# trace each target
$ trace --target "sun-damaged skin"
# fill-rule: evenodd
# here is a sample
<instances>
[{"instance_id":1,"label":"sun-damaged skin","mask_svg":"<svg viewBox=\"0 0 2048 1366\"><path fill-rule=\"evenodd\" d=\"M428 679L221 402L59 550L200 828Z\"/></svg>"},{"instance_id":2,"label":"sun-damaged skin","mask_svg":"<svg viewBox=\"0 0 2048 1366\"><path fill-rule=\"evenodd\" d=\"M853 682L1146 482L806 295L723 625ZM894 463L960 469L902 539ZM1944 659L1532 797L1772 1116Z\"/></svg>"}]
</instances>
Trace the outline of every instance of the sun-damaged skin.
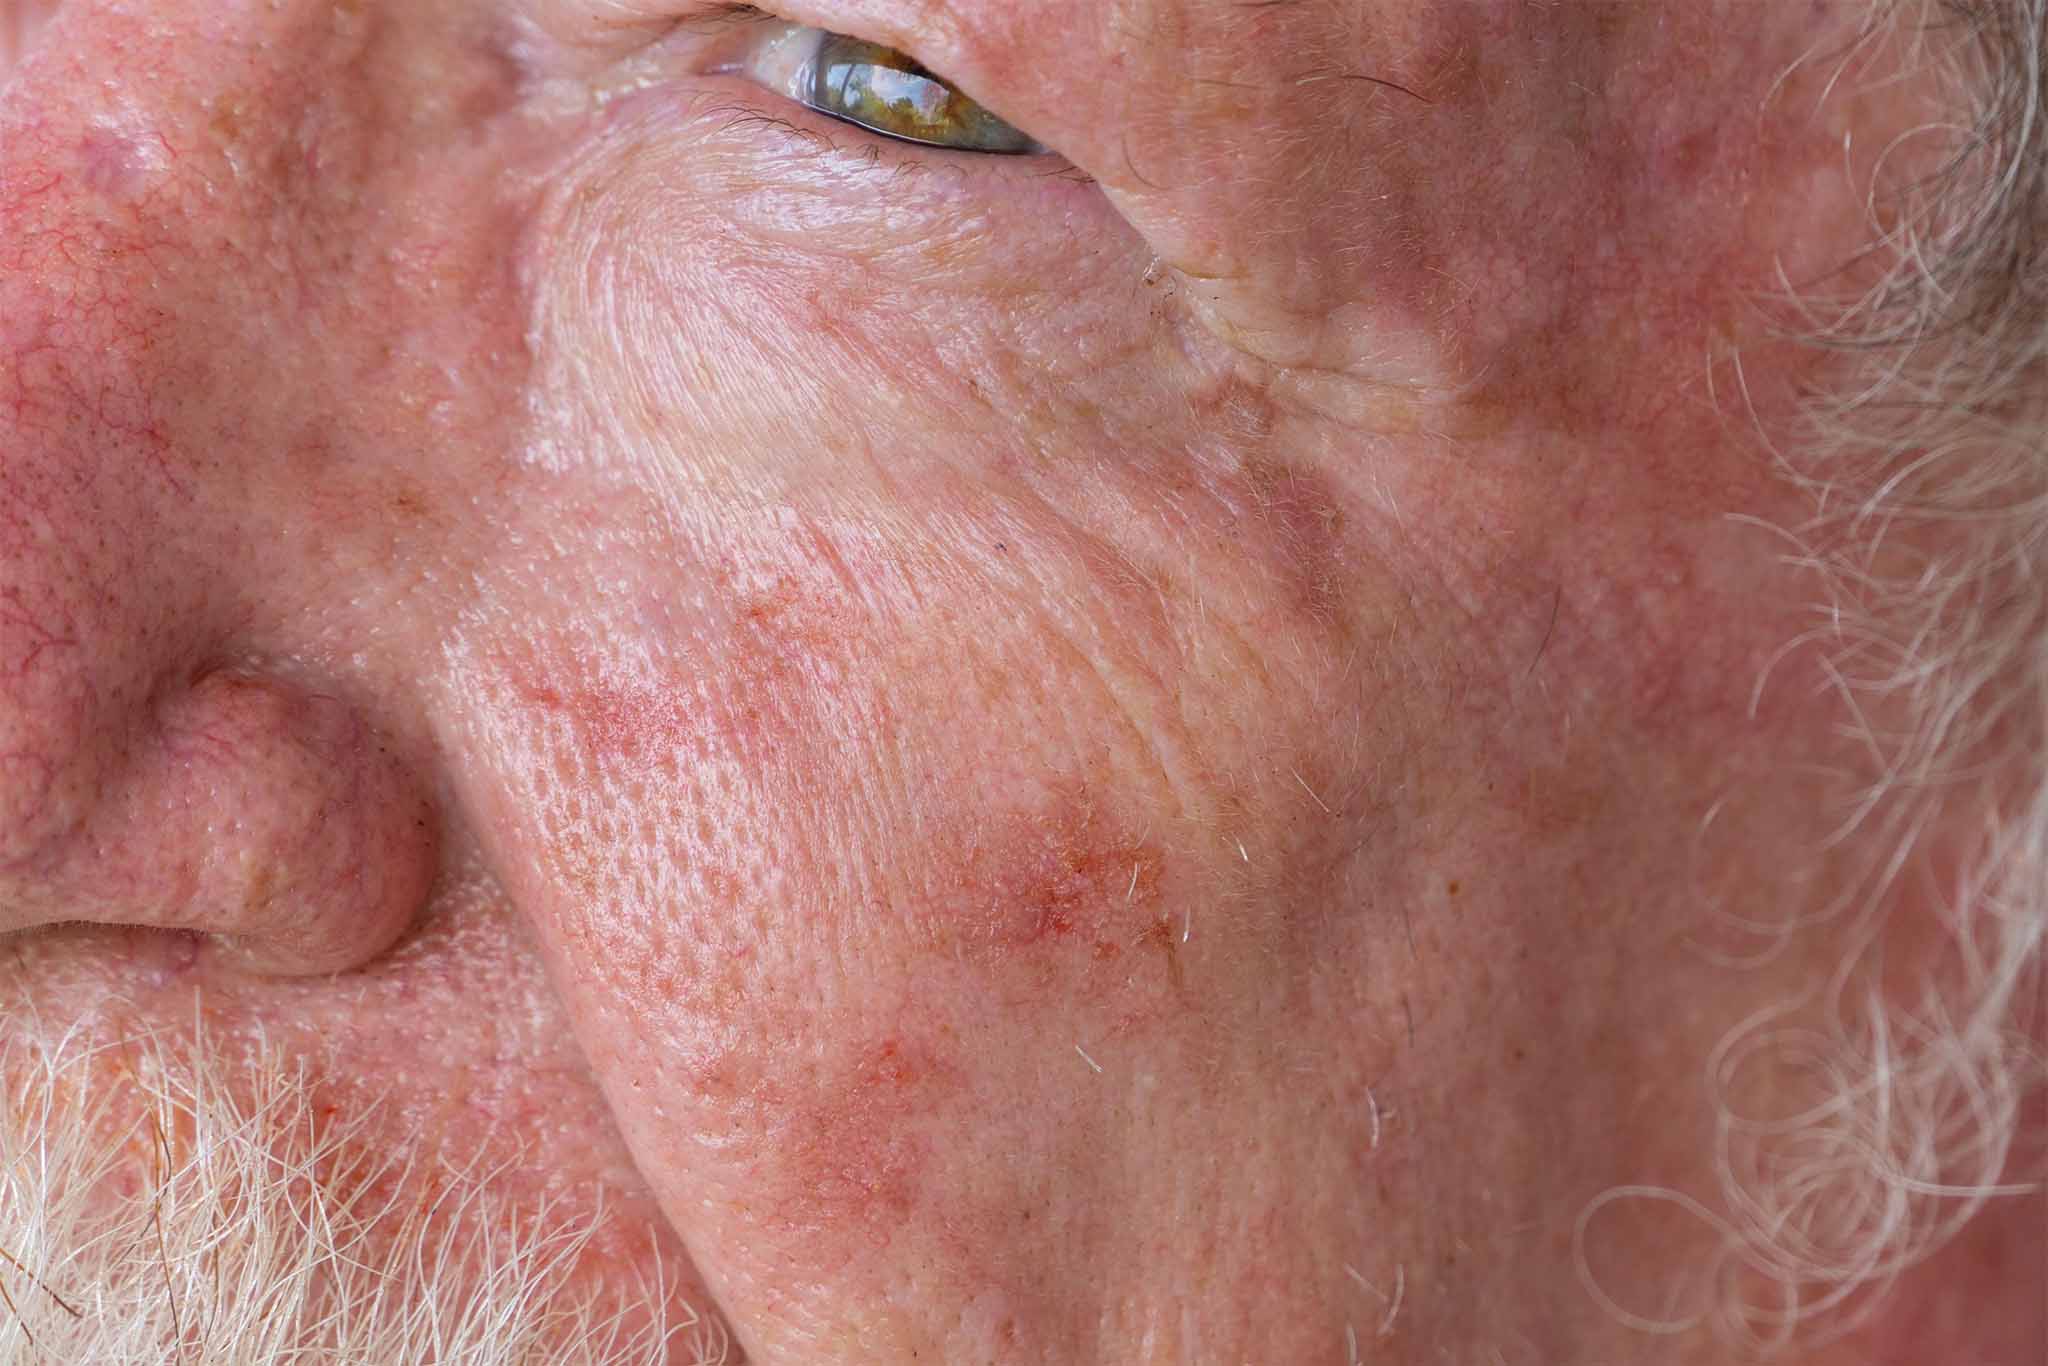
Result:
<instances>
[{"instance_id":1,"label":"sun-damaged skin","mask_svg":"<svg viewBox=\"0 0 2048 1366\"><path fill-rule=\"evenodd\" d=\"M1728 1027L1833 966L1826 942L1735 973L1698 949L1709 910L1822 896L1829 791L1789 778L1837 757L1812 660L1779 657L1811 593L1756 525L1800 516L1757 439L1816 363L1770 339L1759 296L1832 268L1862 241L1850 125L1908 126L1783 72L1847 21L1807 5L793 0L778 15L901 47L1065 158L977 159L878 141L750 85L731 68L761 23L658 0L66 0L9 73L0 105L0 926L41 1028L182 1023L301 1041L342 1103L389 1105L394 1137L526 1156L506 1184L610 1204L613 1261L661 1258L757 1361L1345 1361L1347 1338L1381 1362L1727 1361L1704 1334L1651 1343L1611 1320L1578 1284L1570 1233L1586 1202L1617 1183L1663 1183L1710 1197L1701 1066ZM1621 1215L1590 1247L1604 1289L1649 1312L1700 1231ZM2002 1306L1970 1323L1922 1312L1930 1333L2037 1334L2038 1313ZM1969 1255L1988 1305L2028 1242L1994 1235ZM1952 1343L1893 1333L1838 1360L1933 1360Z\"/></svg>"}]
</instances>

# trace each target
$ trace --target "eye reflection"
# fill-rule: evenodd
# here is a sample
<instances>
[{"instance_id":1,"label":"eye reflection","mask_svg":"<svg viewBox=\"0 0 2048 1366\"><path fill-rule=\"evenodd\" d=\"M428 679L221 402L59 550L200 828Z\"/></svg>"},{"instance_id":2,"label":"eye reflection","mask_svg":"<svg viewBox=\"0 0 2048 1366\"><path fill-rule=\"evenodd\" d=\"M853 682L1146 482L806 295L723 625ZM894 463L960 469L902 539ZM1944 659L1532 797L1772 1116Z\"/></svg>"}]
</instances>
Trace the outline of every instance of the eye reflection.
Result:
<instances>
[{"instance_id":1,"label":"eye reflection","mask_svg":"<svg viewBox=\"0 0 2048 1366\"><path fill-rule=\"evenodd\" d=\"M758 49L747 65L750 73L765 85L817 111L883 135L928 146L1000 154L1041 154L1050 150L986 110L946 80L903 53L875 43L814 28L792 28Z\"/></svg>"}]
</instances>

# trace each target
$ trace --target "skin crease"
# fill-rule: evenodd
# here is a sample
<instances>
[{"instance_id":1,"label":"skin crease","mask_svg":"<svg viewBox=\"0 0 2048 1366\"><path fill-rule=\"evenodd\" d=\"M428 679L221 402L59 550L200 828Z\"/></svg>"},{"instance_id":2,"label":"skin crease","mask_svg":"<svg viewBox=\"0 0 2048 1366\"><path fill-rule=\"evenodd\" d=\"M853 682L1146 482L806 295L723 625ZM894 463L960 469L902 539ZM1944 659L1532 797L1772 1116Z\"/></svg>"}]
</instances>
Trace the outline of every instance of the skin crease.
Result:
<instances>
[{"instance_id":1,"label":"skin crease","mask_svg":"<svg viewBox=\"0 0 2048 1366\"><path fill-rule=\"evenodd\" d=\"M1879 854L1815 855L1841 793L1799 777L1840 757L1813 659L1776 660L1811 592L1751 518L1799 519L1755 439L1817 363L1768 341L1756 294L1830 269L1862 240L1848 123L1913 120L1776 77L1846 20L1824 6L1357 3L801 3L778 14L904 48L1067 159L973 159L883 143L803 112L725 69L755 30L645 0L64 1L0 95L0 920L33 1028L189 1027L295 1041L341 1108L378 1102L427 1148L524 1154L502 1184L613 1210L589 1275L671 1264L680 1296L722 1314L749 1360L1342 1361L1347 1327L1379 1362L1732 1361L1705 1333L1652 1342L1609 1320L1577 1283L1570 1230L1589 1199L1624 1181L1711 1193L1701 1062L1733 1023L1826 974L1841 947L1811 935L1763 969L1726 970L1699 949L1715 907L1791 916ZM2037 1201L1921 1273L1879 1328L1807 1361L2013 1360L2042 1334ZM1653 1212L1621 1211L1590 1249L1607 1292L1649 1312L1703 1231Z\"/></svg>"}]
</instances>

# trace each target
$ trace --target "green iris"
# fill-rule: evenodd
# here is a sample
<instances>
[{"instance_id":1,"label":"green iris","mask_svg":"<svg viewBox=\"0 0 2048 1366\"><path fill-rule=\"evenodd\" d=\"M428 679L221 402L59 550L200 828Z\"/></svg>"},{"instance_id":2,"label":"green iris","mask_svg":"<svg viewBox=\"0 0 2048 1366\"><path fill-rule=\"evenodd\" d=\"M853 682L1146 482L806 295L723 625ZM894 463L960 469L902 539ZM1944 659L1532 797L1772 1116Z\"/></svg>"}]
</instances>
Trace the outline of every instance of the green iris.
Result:
<instances>
[{"instance_id":1,"label":"green iris","mask_svg":"<svg viewBox=\"0 0 2048 1366\"><path fill-rule=\"evenodd\" d=\"M991 153L1026 154L1045 151L1040 144L988 112L944 80L898 51L856 38L824 33L814 60L810 104L822 112L892 137L934 146Z\"/></svg>"}]
</instances>

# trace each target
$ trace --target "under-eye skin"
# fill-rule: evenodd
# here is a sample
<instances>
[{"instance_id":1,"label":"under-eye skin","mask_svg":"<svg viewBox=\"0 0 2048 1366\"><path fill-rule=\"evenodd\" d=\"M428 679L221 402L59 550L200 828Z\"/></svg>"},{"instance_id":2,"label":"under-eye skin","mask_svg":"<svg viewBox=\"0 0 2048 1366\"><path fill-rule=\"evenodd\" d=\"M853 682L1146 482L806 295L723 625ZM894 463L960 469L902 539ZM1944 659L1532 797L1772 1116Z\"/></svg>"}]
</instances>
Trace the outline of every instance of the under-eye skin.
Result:
<instances>
[{"instance_id":1,"label":"under-eye skin","mask_svg":"<svg viewBox=\"0 0 2048 1366\"><path fill-rule=\"evenodd\" d=\"M1048 149L977 104L944 79L905 54L871 42L818 29L791 26L756 47L743 64L747 74L769 88L823 114L893 138L933 147L998 154L1043 154Z\"/></svg>"}]
</instances>

